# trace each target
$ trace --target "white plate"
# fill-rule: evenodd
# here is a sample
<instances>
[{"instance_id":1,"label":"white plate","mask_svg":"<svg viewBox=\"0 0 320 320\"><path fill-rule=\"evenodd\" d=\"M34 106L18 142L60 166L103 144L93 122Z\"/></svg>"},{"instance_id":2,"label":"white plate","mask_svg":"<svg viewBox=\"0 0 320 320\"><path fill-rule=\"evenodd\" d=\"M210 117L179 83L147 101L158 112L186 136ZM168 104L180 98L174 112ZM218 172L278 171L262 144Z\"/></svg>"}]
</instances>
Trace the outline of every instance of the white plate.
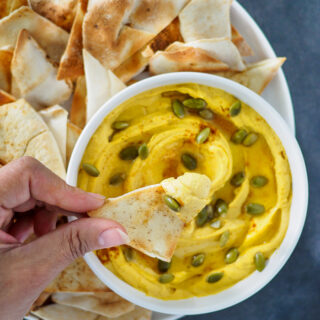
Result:
<instances>
[{"instance_id":1,"label":"white plate","mask_svg":"<svg viewBox=\"0 0 320 320\"><path fill-rule=\"evenodd\" d=\"M272 58L276 56L269 42L259 27L245 9L236 1L234 1L231 8L231 22L245 39L253 50L255 55L246 59L249 62L259 61L268 58ZM264 91L262 95L281 115L287 123L293 133L295 133L294 112L289 90L282 68ZM153 315L152 320L175 320L181 318L181 316L170 315L154 312ZM35 317L26 317L25 319L33 320Z\"/></svg>"}]
</instances>

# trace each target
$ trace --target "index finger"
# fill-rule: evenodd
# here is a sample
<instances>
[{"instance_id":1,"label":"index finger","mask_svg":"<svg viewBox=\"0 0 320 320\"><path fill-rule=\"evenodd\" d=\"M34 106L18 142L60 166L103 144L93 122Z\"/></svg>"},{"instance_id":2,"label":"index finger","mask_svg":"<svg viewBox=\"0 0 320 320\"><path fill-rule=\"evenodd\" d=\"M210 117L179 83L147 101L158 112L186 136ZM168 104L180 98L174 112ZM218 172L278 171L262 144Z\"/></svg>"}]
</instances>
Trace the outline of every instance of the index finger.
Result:
<instances>
[{"instance_id":1,"label":"index finger","mask_svg":"<svg viewBox=\"0 0 320 320\"><path fill-rule=\"evenodd\" d=\"M88 193L82 190L68 185L61 179L38 161L30 157L23 157L8 164L0 169L0 179L1 183L0 192L0 204L4 207L10 209L14 208L24 203L31 198L68 211L79 212L85 212L96 209L104 204L104 196L97 194Z\"/></svg>"}]
</instances>

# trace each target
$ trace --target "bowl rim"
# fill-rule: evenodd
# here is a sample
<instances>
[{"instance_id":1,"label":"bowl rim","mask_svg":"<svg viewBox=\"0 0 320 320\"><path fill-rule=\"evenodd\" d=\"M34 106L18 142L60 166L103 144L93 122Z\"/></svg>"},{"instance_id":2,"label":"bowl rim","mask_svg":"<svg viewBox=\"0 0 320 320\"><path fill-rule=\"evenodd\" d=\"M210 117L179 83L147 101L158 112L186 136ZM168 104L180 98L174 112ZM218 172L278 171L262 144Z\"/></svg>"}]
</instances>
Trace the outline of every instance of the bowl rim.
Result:
<instances>
[{"instance_id":1,"label":"bowl rim","mask_svg":"<svg viewBox=\"0 0 320 320\"><path fill-rule=\"evenodd\" d=\"M202 84L207 86L221 89L235 96L250 106L264 118L280 139L287 154L292 175L292 199L288 229L280 246L272 255L268 261L268 267L261 273L256 271L234 285L216 294L203 297L195 297L179 300L163 300L148 296L117 277L103 265L93 252L88 253L83 257L96 276L115 292L124 298L139 306L158 312L183 315L199 314L217 311L232 306L245 300L260 290L274 278L285 264L291 255L301 235L306 217L308 201L308 182L306 169L302 153L298 144L285 121L273 107L259 95L240 84L228 79L213 75L195 72L177 72L155 76L142 80L124 89L114 96L103 105L90 120L82 132L73 150L68 168L66 182L76 187L79 166L81 162L83 154L90 139L103 120L109 113L123 102L140 93L154 88L172 84L191 83ZM295 217L294 222L291 216Z\"/></svg>"}]
</instances>

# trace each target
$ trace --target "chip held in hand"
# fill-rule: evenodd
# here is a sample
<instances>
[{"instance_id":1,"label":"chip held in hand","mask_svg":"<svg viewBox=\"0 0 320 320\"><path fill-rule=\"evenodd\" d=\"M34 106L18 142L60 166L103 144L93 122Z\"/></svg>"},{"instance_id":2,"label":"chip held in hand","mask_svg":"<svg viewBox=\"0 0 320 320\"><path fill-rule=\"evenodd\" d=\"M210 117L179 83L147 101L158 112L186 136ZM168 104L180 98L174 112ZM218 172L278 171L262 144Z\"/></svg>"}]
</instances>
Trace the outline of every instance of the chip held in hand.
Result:
<instances>
[{"instance_id":1,"label":"chip held in hand","mask_svg":"<svg viewBox=\"0 0 320 320\"><path fill-rule=\"evenodd\" d=\"M127 231L130 241L129 246L133 247L149 256L158 258L165 261L170 261L175 249L181 232L185 224L192 220L205 205L210 201L209 197L211 182L207 176L195 173L187 173L177 178L171 178L163 180L161 184L144 187L133 191L116 198L107 199L104 206L87 214L92 217L97 217L111 219L116 221L123 225ZM179 211L173 209L165 199L166 195L181 207Z\"/></svg>"}]
</instances>

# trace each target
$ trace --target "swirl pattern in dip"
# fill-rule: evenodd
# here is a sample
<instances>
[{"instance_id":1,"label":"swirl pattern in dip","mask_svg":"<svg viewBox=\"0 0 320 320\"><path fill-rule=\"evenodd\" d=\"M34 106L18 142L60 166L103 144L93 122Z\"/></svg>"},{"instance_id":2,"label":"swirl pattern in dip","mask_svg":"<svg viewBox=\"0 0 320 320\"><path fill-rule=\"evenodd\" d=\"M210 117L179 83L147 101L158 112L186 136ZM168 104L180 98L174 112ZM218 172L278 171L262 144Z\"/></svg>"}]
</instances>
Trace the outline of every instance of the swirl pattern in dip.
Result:
<instances>
[{"instance_id":1,"label":"swirl pattern in dip","mask_svg":"<svg viewBox=\"0 0 320 320\"><path fill-rule=\"evenodd\" d=\"M137 251L124 247L100 250L96 253L106 267L129 284L151 296L169 300L214 294L231 286L249 275L257 269L263 269L264 263L280 245L285 235L288 225L291 200L291 174L286 154L280 140L263 118L252 109L229 94L221 90L196 84L183 84L162 87L144 92L122 103L105 118L91 139L81 162L93 165L101 172L96 178L80 168L77 186L87 191L100 193L108 197L114 197L147 185L156 184L169 177L177 177L186 172L197 172L207 175L212 181L211 189L212 203L193 221L185 226L170 265L166 265ZM203 113L203 105L198 109L184 108L184 116L172 110L172 101L179 100L182 105L187 98L203 99L207 104ZM122 160L120 155L122 150L131 147L131 157L135 160ZM211 128L208 137L203 141L197 137L205 128ZM138 147L145 143L148 151L142 157L138 157ZM125 128L113 129L119 121L128 124ZM185 154L192 158L191 164L182 159Z\"/></svg>"}]
</instances>

